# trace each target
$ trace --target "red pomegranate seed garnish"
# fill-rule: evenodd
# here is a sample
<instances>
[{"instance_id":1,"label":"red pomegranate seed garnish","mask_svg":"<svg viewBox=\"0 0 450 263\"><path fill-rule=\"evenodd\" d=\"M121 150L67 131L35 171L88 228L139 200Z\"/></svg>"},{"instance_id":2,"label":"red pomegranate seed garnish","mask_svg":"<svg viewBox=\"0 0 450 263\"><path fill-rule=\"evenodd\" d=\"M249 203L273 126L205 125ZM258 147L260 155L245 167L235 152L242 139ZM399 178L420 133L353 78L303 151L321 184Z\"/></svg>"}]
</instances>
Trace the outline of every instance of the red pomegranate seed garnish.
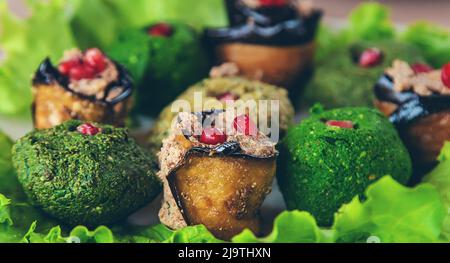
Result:
<instances>
[{"instance_id":1,"label":"red pomegranate seed garnish","mask_svg":"<svg viewBox=\"0 0 450 263\"><path fill-rule=\"evenodd\" d=\"M103 71L106 67L106 63L104 54L97 48L91 48L86 51L84 57L84 61L86 65L90 66L95 69L97 73L99 73Z\"/></svg>"},{"instance_id":2,"label":"red pomegranate seed garnish","mask_svg":"<svg viewBox=\"0 0 450 263\"><path fill-rule=\"evenodd\" d=\"M87 79L91 79L93 78L97 75L98 71L97 72L96 68L86 65L85 65L83 69L84 71L84 78Z\"/></svg>"},{"instance_id":3,"label":"red pomegranate seed garnish","mask_svg":"<svg viewBox=\"0 0 450 263\"><path fill-rule=\"evenodd\" d=\"M220 144L226 142L227 138L227 137L223 132L216 128L205 128L204 130L203 128L202 134L199 141L202 143L211 145L215 145Z\"/></svg>"},{"instance_id":4,"label":"red pomegranate seed garnish","mask_svg":"<svg viewBox=\"0 0 450 263\"><path fill-rule=\"evenodd\" d=\"M250 118L248 115L242 115L235 118L233 123L234 127L237 132L242 133L248 136L256 136L258 132L258 129L256 125Z\"/></svg>"},{"instance_id":5,"label":"red pomegranate seed garnish","mask_svg":"<svg viewBox=\"0 0 450 263\"><path fill-rule=\"evenodd\" d=\"M287 4L287 0L259 0L260 5L264 7L278 7L283 6Z\"/></svg>"},{"instance_id":6,"label":"red pomegranate seed garnish","mask_svg":"<svg viewBox=\"0 0 450 263\"><path fill-rule=\"evenodd\" d=\"M86 74L84 67L82 65L78 65L73 67L72 67L69 72L69 77L74 80L79 80L83 79L87 77Z\"/></svg>"},{"instance_id":7,"label":"red pomegranate seed garnish","mask_svg":"<svg viewBox=\"0 0 450 263\"><path fill-rule=\"evenodd\" d=\"M172 26L166 23L159 23L152 26L148 29L148 34L152 36L167 37L171 36L173 32Z\"/></svg>"},{"instance_id":8,"label":"red pomegranate seed garnish","mask_svg":"<svg viewBox=\"0 0 450 263\"><path fill-rule=\"evenodd\" d=\"M58 70L64 75L69 77L74 80L89 79L95 78L95 76L105 70L107 65L106 58L104 54L97 48L92 48L87 50L84 54L83 58L74 58L70 60L64 61L58 66Z\"/></svg>"},{"instance_id":9,"label":"red pomegranate seed garnish","mask_svg":"<svg viewBox=\"0 0 450 263\"><path fill-rule=\"evenodd\" d=\"M426 73L430 72L434 70L432 67L427 64L423 63L416 63L412 65L411 66L412 70L416 73L414 74Z\"/></svg>"},{"instance_id":10,"label":"red pomegranate seed garnish","mask_svg":"<svg viewBox=\"0 0 450 263\"><path fill-rule=\"evenodd\" d=\"M79 59L73 59L71 60L61 62L59 66L58 65L58 70L64 75L68 75L72 67L79 66L81 63Z\"/></svg>"},{"instance_id":11,"label":"red pomegranate seed garnish","mask_svg":"<svg viewBox=\"0 0 450 263\"><path fill-rule=\"evenodd\" d=\"M234 101L238 99L239 98L238 96L231 93L231 92L227 92L218 96L217 97L218 100L223 102L230 101Z\"/></svg>"},{"instance_id":12,"label":"red pomegranate seed garnish","mask_svg":"<svg viewBox=\"0 0 450 263\"><path fill-rule=\"evenodd\" d=\"M450 89L450 63L444 65L441 72L441 78L443 83L446 87Z\"/></svg>"},{"instance_id":13,"label":"red pomegranate seed garnish","mask_svg":"<svg viewBox=\"0 0 450 263\"><path fill-rule=\"evenodd\" d=\"M100 131L100 129L92 124L90 123L87 123L80 125L77 127L77 131L85 135L90 135L92 136L98 134Z\"/></svg>"},{"instance_id":14,"label":"red pomegranate seed garnish","mask_svg":"<svg viewBox=\"0 0 450 263\"><path fill-rule=\"evenodd\" d=\"M359 65L362 67L367 68L376 66L382 62L383 55L381 51L379 49L375 48L368 48L370 49L366 49L361 55L359 59Z\"/></svg>"},{"instance_id":15,"label":"red pomegranate seed garnish","mask_svg":"<svg viewBox=\"0 0 450 263\"><path fill-rule=\"evenodd\" d=\"M344 128L347 129L351 129L355 127L351 121L342 121L334 120L330 120L326 122L326 125L334 127Z\"/></svg>"}]
</instances>

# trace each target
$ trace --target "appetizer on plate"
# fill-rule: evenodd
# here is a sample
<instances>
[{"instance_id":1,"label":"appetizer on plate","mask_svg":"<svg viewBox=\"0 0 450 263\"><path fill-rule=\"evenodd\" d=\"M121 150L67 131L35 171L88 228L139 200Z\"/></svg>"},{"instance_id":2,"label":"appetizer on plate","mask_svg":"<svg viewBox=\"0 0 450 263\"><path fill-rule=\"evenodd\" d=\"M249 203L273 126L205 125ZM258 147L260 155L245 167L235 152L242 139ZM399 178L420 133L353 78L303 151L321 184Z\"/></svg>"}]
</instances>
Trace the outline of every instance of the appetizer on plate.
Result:
<instances>
[{"instance_id":1,"label":"appetizer on plate","mask_svg":"<svg viewBox=\"0 0 450 263\"><path fill-rule=\"evenodd\" d=\"M130 98L133 88L132 80L124 68L110 59L98 49L92 48L83 52L78 49L66 51L63 58L57 67L48 58L43 61L36 72L33 81L33 91L34 101L32 105L34 126L39 129L50 128L71 119L75 119L110 124L117 126L124 126L128 111L131 104Z\"/></svg>"},{"instance_id":2,"label":"appetizer on plate","mask_svg":"<svg viewBox=\"0 0 450 263\"><path fill-rule=\"evenodd\" d=\"M321 18L322 12L301 1L228 0L226 1L230 25L226 28L213 28L205 30L205 38L215 58L215 63L233 62L237 64L245 76L291 89L294 94L302 77L309 74L312 67L315 50L315 35Z\"/></svg>"},{"instance_id":3,"label":"appetizer on plate","mask_svg":"<svg viewBox=\"0 0 450 263\"><path fill-rule=\"evenodd\" d=\"M414 47L406 44L385 40L384 41L368 42L358 42L344 48L339 48L331 55L317 62L315 74L311 82L306 86L304 95L302 99L305 105L312 105L317 102L329 108L353 106L373 106L373 83L377 80L384 70L395 58L399 57L413 63L419 63L423 61L420 51Z\"/></svg>"},{"instance_id":4,"label":"appetizer on plate","mask_svg":"<svg viewBox=\"0 0 450 263\"><path fill-rule=\"evenodd\" d=\"M259 209L264 200L266 195L270 193L273 179L275 175L277 151L273 142L266 136L258 130L256 124L246 115L238 116L230 121L230 117L223 111L211 111L199 113L179 113L178 121L171 131L169 136L163 141L163 146L159 154L160 170L159 175L164 184L164 200L159 214L161 222L171 228L177 229L190 225L204 224L217 238L228 239L247 228L257 233L260 229ZM230 132L230 122L232 127Z\"/></svg>"},{"instance_id":5,"label":"appetizer on plate","mask_svg":"<svg viewBox=\"0 0 450 263\"><path fill-rule=\"evenodd\" d=\"M94 226L113 223L125 218L131 213L146 205L161 192L161 183L156 174L156 160L147 152L138 146L129 135L126 129L75 120L71 120L50 129L35 130L17 141L13 148L13 160L19 180L31 202L50 215L69 225L80 225Z\"/></svg>"},{"instance_id":6,"label":"appetizer on plate","mask_svg":"<svg viewBox=\"0 0 450 263\"><path fill-rule=\"evenodd\" d=\"M127 67L136 81L135 106L135 113L157 116L163 108L180 94L187 87L207 76L209 67L209 62L200 40L198 33L192 28L186 24L171 22L172 23L162 22L153 24L147 27L139 29L128 30L120 34L117 41L108 49L108 54L113 58Z\"/></svg>"},{"instance_id":7,"label":"appetizer on plate","mask_svg":"<svg viewBox=\"0 0 450 263\"><path fill-rule=\"evenodd\" d=\"M308 211L315 217L319 225L328 226L332 224L334 215L342 205L350 202L355 196L363 194L366 187L385 175L390 175L401 183L407 183L412 173L411 160L395 129L388 119L375 109L363 108L344 108L327 111L317 108L313 108L311 116L296 127L290 129L282 144L281 157L282 165L279 165L278 182L285 199L288 209L296 209Z\"/></svg>"},{"instance_id":8,"label":"appetizer on plate","mask_svg":"<svg viewBox=\"0 0 450 263\"><path fill-rule=\"evenodd\" d=\"M446 141L450 141L450 64L447 65L441 69L436 70L425 64L410 64L401 60L396 60L386 70L384 75L380 78L375 87L375 93L376 97L375 104L391 121L397 128L402 138L410 152L415 164L426 167L435 163L440 151Z\"/></svg>"},{"instance_id":9,"label":"appetizer on plate","mask_svg":"<svg viewBox=\"0 0 450 263\"><path fill-rule=\"evenodd\" d=\"M257 81L252 81L241 77L227 76L224 72L236 74L237 70L232 66L228 64L214 69L210 72L213 77L204 80L189 88L176 99L186 101L190 104L192 111L205 111L213 109L225 109L227 106L227 101L232 101L236 102L236 106L243 105L249 106L249 112L258 112L259 106L259 102L265 100L269 101L268 122L271 123L271 111L270 100L278 101L280 108L276 112L278 118L281 135L286 131L293 120L294 114L294 109L288 97L288 92L284 89ZM161 113L150 133L149 140L150 148L154 149L158 152L161 147L162 139L167 136L177 112L172 112L172 105L168 105ZM196 99L200 99L202 103L199 109L194 109ZM257 104L246 103L254 100Z\"/></svg>"}]
</instances>

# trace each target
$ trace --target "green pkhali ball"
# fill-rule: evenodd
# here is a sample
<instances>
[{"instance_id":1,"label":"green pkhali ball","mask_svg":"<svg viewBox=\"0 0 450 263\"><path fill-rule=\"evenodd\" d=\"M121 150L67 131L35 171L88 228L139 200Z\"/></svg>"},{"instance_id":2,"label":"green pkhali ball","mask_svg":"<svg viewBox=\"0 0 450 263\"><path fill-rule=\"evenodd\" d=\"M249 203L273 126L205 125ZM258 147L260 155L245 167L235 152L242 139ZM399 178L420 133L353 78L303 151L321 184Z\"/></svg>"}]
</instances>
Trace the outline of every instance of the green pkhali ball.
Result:
<instances>
[{"instance_id":1,"label":"green pkhali ball","mask_svg":"<svg viewBox=\"0 0 450 263\"><path fill-rule=\"evenodd\" d=\"M282 164L278 173L278 181L286 202L288 209L294 209L305 210L314 215L320 225L327 226L332 224L334 215L342 205L350 202L355 196L364 194L366 187L385 175L390 175L401 183L407 183L412 173L411 160L394 127L381 113L374 109L364 108L342 108L324 112L319 106L312 110L312 116L305 120L297 126L290 129L281 146Z\"/></svg>"},{"instance_id":2,"label":"green pkhali ball","mask_svg":"<svg viewBox=\"0 0 450 263\"><path fill-rule=\"evenodd\" d=\"M161 192L161 184L155 173L155 159L148 153L137 145L125 129L104 125L94 125L101 130L95 135L84 134L78 127L84 123L78 121L69 121L54 128L43 130L35 130L19 140L13 147L13 162L17 172L19 180L30 200L38 207L49 214L69 225L83 225L94 226L113 223L122 219L148 203Z\"/></svg>"},{"instance_id":3,"label":"green pkhali ball","mask_svg":"<svg viewBox=\"0 0 450 263\"><path fill-rule=\"evenodd\" d=\"M390 66L395 59L401 59L411 63L423 62L423 58L419 50L412 46L392 41L379 41L377 42L359 42L347 47L335 50L332 56L329 56L316 63L316 70L313 78L306 88L302 100L304 105L312 105L316 103L322 103L326 108L356 106L372 106L374 98L373 87L377 80L381 77L384 72L385 68ZM381 51L382 55L382 59L380 63L371 67L363 67L359 66L358 61L363 51L370 48L375 48Z\"/></svg>"},{"instance_id":4,"label":"green pkhali ball","mask_svg":"<svg viewBox=\"0 0 450 263\"><path fill-rule=\"evenodd\" d=\"M114 59L125 66L131 73L135 80L137 87L137 91L135 94L135 112L141 114L156 116L161 110L173 100L187 87L207 76L209 68L209 62L207 58L206 53L202 46L199 35L194 29L185 24L179 23L162 23L153 25L148 28L129 30L121 34L116 42L109 48L107 53ZM166 27L166 31L158 32L158 34L166 33L169 35L151 35L151 28L157 26L161 26Z\"/></svg>"}]
</instances>

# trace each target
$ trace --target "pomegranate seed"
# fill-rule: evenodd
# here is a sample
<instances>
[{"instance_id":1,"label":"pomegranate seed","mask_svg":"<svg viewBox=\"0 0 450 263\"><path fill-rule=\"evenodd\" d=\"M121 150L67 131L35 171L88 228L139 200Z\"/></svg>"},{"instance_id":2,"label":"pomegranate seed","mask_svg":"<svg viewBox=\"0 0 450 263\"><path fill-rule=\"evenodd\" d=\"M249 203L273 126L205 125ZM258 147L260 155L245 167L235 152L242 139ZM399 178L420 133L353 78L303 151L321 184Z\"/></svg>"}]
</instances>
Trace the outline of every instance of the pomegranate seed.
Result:
<instances>
[{"instance_id":1,"label":"pomegranate seed","mask_svg":"<svg viewBox=\"0 0 450 263\"><path fill-rule=\"evenodd\" d=\"M444 85L448 88L450 88L450 63L444 65L442 69L441 78Z\"/></svg>"},{"instance_id":2,"label":"pomegranate seed","mask_svg":"<svg viewBox=\"0 0 450 263\"><path fill-rule=\"evenodd\" d=\"M238 99L239 98L238 96L233 94L229 92L227 92L225 93L220 95L216 97L218 100L223 102L230 101L234 101Z\"/></svg>"},{"instance_id":3,"label":"pomegranate seed","mask_svg":"<svg viewBox=\"0 0 450 263\"><path fill-rule=\"evenodd\" d=\"M100 132L100 128L97 127L92 124L88 123L86 123L77 127L77 131L83 134L84 135L90 135L92 136L98 134Z\"/></svg>"},{"instance_id":4,"label":"pomegranate seed","mask_svg":"<svg viewBox=\"0 0 450 263\"><path fill-rule=\"evenodd\" d=\"M166 23L159 23L150 27L148 31L148 34L152 36L164 37L168 37L172 35L173 31L172 26Z\"/></svg>"},{"instance_id":5,"label":"pomegranate seed","mask_svg":"<svg viewBox=\"0 0 450 263\"><path fill-rule=\"evenodd\" d=\"M283 6L287 4L287 1L285 0L260 0L259 2L261 6L266 7L278 7Z\"/></svg>"},{"instance_id":6,"label":"pomegranate seed","mask_svg":"<svg viewBox=\"0 0 450 263\"><path fill-rule=\"evenodd\" d=\"M434 70L432 67L427 64L423 63L416 63L412 65L411 66L411 67L415 73L415 74L426 73L430 72Z\"/></svg>"},{"instance_id":7,"label":"pomegranate seed","mask_svg":"<svg viewBox=\"0 0 450 263\"><path fill-rule=\"evenodd\" d=\"M76 66L80 65L80 61L77 59L74 59L70 60L61 62L59 66L58 65L58 69L62 75L68 75L70 71L70 69Z\"/></svg>"},{"instance_id":8,"label":"pomegranate seed","mask_svg":"<svg viewBox=\"0 0 450 263\"><path fill-rule=\"evenodd\" d=\"M84 61L86 65L90 66L95 69L98 73L102 72L106 67L106 63L104 54L97 48L92 48L90 49L89 49L85 52Z\"/></svg>"},{"instance_id":9,"label":"pomegranate seed","mask_svg":"<svg viewBox=\"0 0 450 263\"><path fill-rule=\"evenodd\" d=\"M203 128L202 134L199 141L202 143L211 145L215 145L223 143L227 140L227 136L217 128L205 128L204 130Z\"/></svg>"},{"instance_id":10,"label":"pomegranate seed","mask_svg":"<svg viewBox=\"0 0 450 263\"><path fill-rule=\"evenodd\" d=\"M361 55L359 59L359 65L362 67L366 68L373 67L381 63L382 59L383 56L381 51L379 49L375 48L368 48L370 49L366 49Z\"/></svg>"},{"instance_id":11,"label":"pomegranate seed","mask_svg":"<svg viewBox=\"0 0 450 263\"><path fill-rule=\"evenodd\" d=\"M90 66L86 65L85 65L83 69L84 71L84 78L86 79L90 79L94 78L97 74L97 70L94 68Z\"/></svg>"},{"instance_id":12,"label":"pomegranate seed","mask_svg":"<svg viewBox=\"0 0 450 263\"><path fill-rule=\"evenodd\" d=\"M83 66L82 65L78 65L76 66L71 68L69 73L69 77L74 80L80 80L86 78L86 73Z\"/></svg>"},{"instance_id":13,"label":"pomegranate seed","mask_svg":"<svg viewBox=\"0 0 450 263\"><path fill-rule=\"evenodd\" d=\"M330 120L326 122L326 125L334 127L344 128L347 129L351 129L355 127L351 121L342 121L334 120Z\"/></svg>"},{"instance_id":14,"label":"pomegranate seed","mask_svg":"<svg viewBox=\"0 0 450 263\"><path fill-rule=\"evenodd\" d=\"M248 136L256 136L258 131L256 124L252 121L248 115L242 115L235 118L233 123L234 127L237 132L242 133Z\"/></svg>"}]
</instances>

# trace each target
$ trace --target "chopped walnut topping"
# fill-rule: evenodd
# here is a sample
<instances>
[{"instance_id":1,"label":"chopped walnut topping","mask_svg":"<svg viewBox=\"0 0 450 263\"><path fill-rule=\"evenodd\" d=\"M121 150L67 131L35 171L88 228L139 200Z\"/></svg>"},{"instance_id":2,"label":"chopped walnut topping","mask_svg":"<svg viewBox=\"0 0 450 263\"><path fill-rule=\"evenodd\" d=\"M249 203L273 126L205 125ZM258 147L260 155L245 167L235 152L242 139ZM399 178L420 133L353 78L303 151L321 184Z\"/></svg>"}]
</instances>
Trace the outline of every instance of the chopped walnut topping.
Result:
<instances>
[{"instance_id":1,"label":"chopped walnut topping","mask_svg":"<svg viewBox=\"0 0 450 263\"><path fill-rule=\"evenodd\" d=\"M386 74L390 76L393 80L394 84L394 89L398 92L406 91L411 90L421 96L428 96L434 93L445 95L450 95L450 89L447 89L441 80L441 70L434 70L430 72L420 73L416 74L408 63L400 60L395 60L390 68L386 69Z\"/></svg>"},{"instance_id":2,"label":"chopped walnut topping","mask_svg":"<svg viewBox=\"0 0 450 263\"><path fill-rule=\"evenodd\" d=\"M210 72L210 76L211 78L230 77L239 75L239 71L240 72L238 67L235 63L229 62L228 63L224 63L218 66L212 68Z\"/></svg>"},{"instance_id":3,"label":"chopped walnut topping","mask_svg":"<svg viewBox=\"0 0 450 263\"><path fill-rule=\"evenodd\" d=\"M311 16L314 11L314 6L313 1L309 0L297 0L295 1L294 2L295 6L296 6L299 13L301 15L305 17L307 17Z\"/></svg>"},{"instance_id":4,"label":"chopped walnut topping","mask_svg":"<svg viewBox=\"0 0 450 263\"><path fill-rule=\"evenodd\" d=\"M259 7L260 5L260 1L258 0L241 0L245 5L249 7L254 9Z\"/></svg>"}]
</instances>

